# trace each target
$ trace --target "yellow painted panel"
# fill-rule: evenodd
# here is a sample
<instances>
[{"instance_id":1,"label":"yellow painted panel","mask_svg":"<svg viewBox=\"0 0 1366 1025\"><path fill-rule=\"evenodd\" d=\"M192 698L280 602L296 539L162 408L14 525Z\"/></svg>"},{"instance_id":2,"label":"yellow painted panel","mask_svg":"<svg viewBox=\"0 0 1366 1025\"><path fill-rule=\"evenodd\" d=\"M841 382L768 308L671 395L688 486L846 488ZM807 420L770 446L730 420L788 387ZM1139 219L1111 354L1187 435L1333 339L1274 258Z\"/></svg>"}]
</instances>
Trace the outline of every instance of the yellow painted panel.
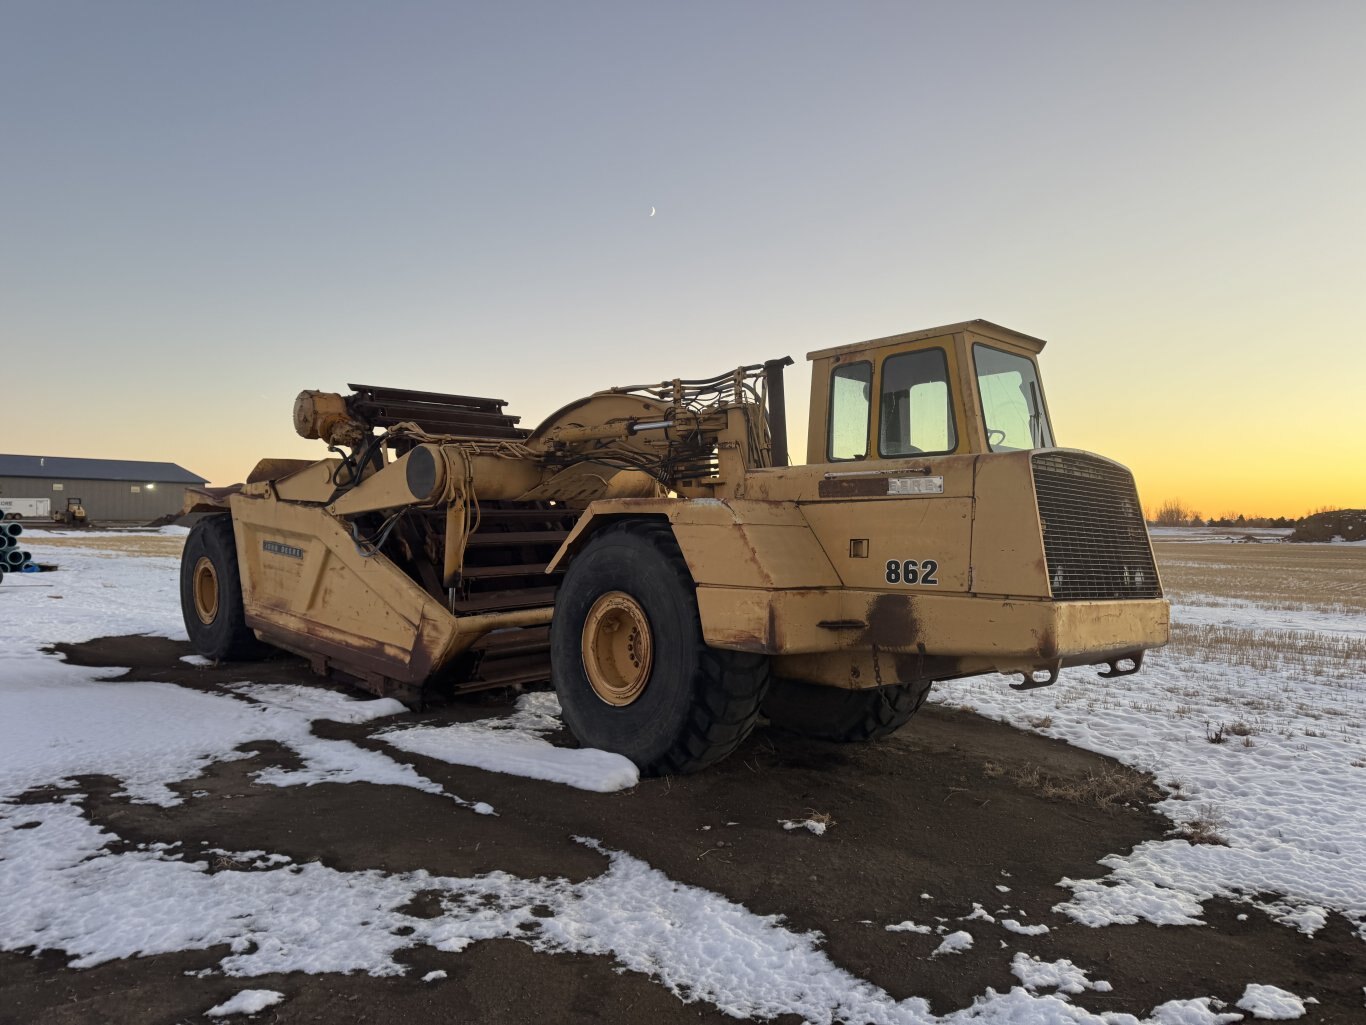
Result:
<instances>
[{"instance_id":1,"label":"yellow painted panel","mask_svg":"<svg viewBox=\"0 0 1366 1025\"><path fill-rule=\"evenodd\" d=\"M868 501L827 502L802 505L802 512L846 587L914 593L966 592L969 588L969 558L973 501L967 498L934 497L913 500L902 498ZM867 558L851 557L851 542L856 539L867 539Z\"/></svg>"}]
</instances>

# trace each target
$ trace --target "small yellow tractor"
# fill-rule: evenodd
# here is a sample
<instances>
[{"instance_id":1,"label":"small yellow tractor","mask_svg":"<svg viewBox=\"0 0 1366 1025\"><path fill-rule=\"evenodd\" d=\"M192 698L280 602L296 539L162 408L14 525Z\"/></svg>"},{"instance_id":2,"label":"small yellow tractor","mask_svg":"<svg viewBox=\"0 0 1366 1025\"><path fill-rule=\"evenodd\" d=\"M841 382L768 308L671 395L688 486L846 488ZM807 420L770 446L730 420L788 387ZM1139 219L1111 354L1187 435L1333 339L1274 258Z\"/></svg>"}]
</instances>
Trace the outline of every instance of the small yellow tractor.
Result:
<instances>
[{"instance_id":1,"label":"small yellow tractor","mask_svg":"<svg viewBox=\"0 0 1366 1025\"><path fill-rule=\"evenodd\" d=\"M74 527L87 527L92 525L80 498L68 498L64 508L54 510L51 514L54 522Z\"/></svg>"},{"instance_id":2,"label":"small yellow tractor","mask_svg":"<svg viewBox=\"0 0 1366 1025\"><path fill-rule=\"evenodd\" d=\"M920 706L933 682L995 672L1022 675L1018 688L1048 685L1063 666L1100 665L1111 676L1138 671L1145 650L1167 643L1168 614L1132 475L1108 458L1056 446L1037 366L1043 341L978 320L814 352L807 465L788 465L783 374L789 358L743 367L711 378L615 388L572 402L526 431L500 400L352 384L350 394L303 391L293 409L296 431L326 444L333 455L318 461L264 459L237 488L191 493L186 511L208 512L187 538L180 579L184 619L196 650L214 659L241 659L282 647L371 691L416 704L428 693L552 682L571 730L584 745L623 753L650 774L694 771L732 752L763 714L779 727L828 740L867 740L897 730Z\"/></svg>"}]
</instances>

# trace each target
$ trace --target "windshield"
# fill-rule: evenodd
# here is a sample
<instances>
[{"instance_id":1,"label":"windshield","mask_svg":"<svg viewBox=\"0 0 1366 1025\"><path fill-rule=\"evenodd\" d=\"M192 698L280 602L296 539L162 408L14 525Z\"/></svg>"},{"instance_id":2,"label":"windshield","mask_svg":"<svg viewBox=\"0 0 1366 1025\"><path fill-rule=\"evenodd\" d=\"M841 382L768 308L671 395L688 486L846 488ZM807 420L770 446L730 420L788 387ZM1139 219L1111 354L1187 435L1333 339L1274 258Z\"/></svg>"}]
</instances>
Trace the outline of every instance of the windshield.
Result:
<instances>
[{"instance_id":1,"label":"windshield","mask_svg":"<svg viewBox=\"0 0 1366 1025\"><path fill-rule=\"evenodd\" d=\"M1042 393L1034 363L1028 358L977 343L974 347L974 361L990 451L998 452L1053 447L1054 441L1043 403Z\"/></svg>"}]
</instances>

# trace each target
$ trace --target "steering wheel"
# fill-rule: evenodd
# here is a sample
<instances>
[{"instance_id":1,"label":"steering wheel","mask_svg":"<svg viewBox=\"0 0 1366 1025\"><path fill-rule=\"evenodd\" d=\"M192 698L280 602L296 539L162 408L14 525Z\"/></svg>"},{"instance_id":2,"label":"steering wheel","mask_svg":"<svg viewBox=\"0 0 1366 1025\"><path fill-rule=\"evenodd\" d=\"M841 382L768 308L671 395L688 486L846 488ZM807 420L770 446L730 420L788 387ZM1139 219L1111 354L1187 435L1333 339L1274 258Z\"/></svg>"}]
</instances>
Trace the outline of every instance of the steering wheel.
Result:
<instances>
[{"instance_id":1,"label":"steering wheel","mask_svg":"<svg viewBox=\"0 0 1366 1025\"><path fill-rule=\"evenodd\" d=\"M987 432L989 444L993 449L1004 442L1006 439L1006 435L1004 431L987 427Z\"/></svg>"}]
</instances>

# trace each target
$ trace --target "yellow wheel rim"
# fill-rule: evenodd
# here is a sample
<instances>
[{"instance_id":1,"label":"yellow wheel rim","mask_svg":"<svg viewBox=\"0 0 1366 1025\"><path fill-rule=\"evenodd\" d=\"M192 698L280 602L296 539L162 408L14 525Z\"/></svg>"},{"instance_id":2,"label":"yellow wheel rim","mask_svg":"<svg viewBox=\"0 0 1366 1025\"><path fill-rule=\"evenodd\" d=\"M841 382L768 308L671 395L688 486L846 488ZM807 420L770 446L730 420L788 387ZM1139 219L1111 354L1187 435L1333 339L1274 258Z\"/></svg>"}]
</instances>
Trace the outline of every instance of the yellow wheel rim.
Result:
<instances>
[{"instance_id":1,"label":"yellow wheel rim","mask_svg":"<svg viewBox=\"0 0 1366 1025\"><path fill-rule=\"evenodd\" d=\"M192 578L192 589L196 613L203 624L208 625L213 623L218 613L219 605L219 593L217 573L209 557L201 556L195 565Z\"/></svg>"},{"instance_id":2,"label":"yellow wheel rim","mask_svg":"<svg viewBox=\"0 0 1366 1025\"><path fill-rule=\"evenodd\" d=\"M591 686L598 697L606 703L618 707L629 705L637 699L646 687L652 668L653 642L648 617L636 600L624 592L610 591L599 597L589 611L582 633L583 663Z\"/></svg>"}]
</instances>

